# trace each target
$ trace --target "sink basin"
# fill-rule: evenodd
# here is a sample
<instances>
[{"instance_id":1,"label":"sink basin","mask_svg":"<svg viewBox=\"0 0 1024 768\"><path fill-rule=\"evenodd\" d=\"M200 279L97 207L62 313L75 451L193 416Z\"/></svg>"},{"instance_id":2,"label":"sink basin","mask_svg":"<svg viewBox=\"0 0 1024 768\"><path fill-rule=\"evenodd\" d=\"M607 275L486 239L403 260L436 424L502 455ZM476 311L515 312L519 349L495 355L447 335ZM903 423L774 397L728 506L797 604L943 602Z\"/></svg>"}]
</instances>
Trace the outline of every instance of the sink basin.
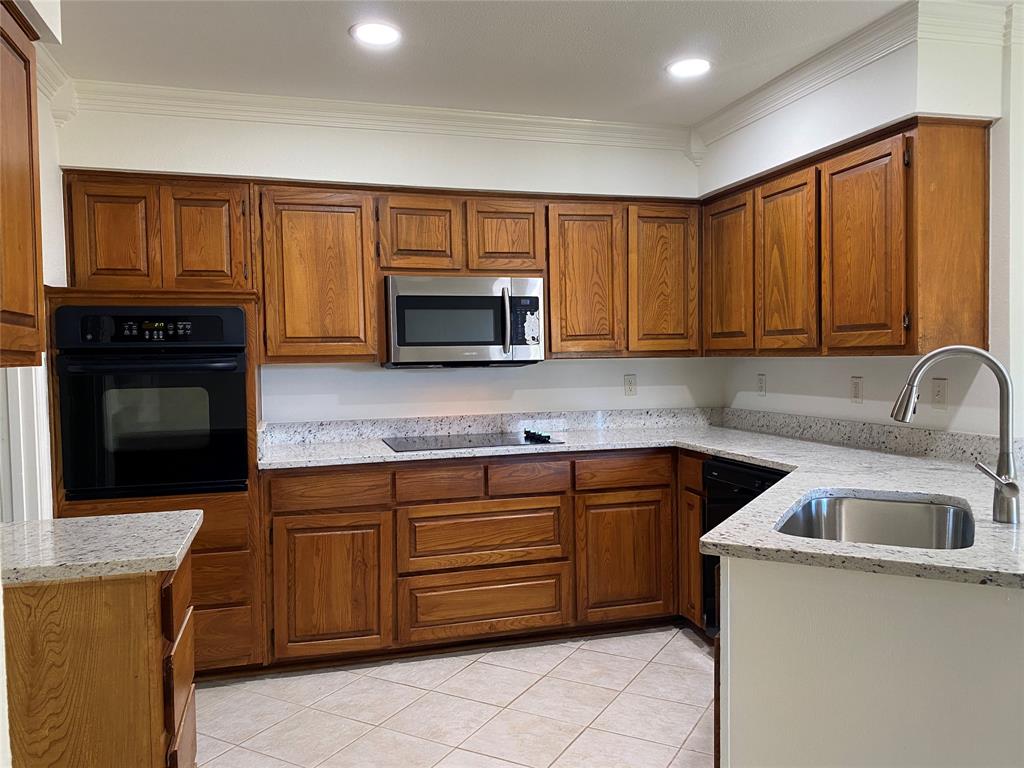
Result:
<instances>
[{"instance_id":1,"label":"sink basin","mask_svg":"<svg viewBox=\"0 0 1024 768\"><path fill-rule=\"evenodd\" d=\"M940 503L891 499L840 497L820 497L809 500L791 513L777 528L778 532L800 537L907 547L937 549L957 549L971 547L974 541L974 521L969 511L963 507Z\"/></svg>"}]
</instances>

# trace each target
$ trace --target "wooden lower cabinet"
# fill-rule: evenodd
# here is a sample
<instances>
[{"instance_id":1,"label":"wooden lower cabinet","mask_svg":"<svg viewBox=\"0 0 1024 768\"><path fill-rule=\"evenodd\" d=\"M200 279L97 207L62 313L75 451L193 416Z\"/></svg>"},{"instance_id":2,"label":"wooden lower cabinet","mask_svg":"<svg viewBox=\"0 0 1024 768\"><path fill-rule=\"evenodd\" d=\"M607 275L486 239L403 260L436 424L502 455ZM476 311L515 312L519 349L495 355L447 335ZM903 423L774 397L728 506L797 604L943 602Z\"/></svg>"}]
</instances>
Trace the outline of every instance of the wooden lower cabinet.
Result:
<instances>
[{"instance_id":1,"label":"wooden lower cabinet","mask_svg":"<svg viewBox=\"0 0 1024 768\"><path fill-rule=\"evenodd\" d=\"M275 518L272 523L273 539L274 592L273 649L276 658L303 657L379 649L388 646L392 640L394 580L393 547L393 513L390 509Z\"/></svg>"},{"instance_id":2,"label":"wooden lower cabinet","mask_svg":"<svg viewBox=\"0 0 1024 768\"><path fill-rule=\"evenodd\" d=\"M680 495L679 530L680 555L679 560L679 581L680 589L678 613L703 628L702 565L699 545L703 498L692 491L682 491Z\"/></svg>"}]
</instances>

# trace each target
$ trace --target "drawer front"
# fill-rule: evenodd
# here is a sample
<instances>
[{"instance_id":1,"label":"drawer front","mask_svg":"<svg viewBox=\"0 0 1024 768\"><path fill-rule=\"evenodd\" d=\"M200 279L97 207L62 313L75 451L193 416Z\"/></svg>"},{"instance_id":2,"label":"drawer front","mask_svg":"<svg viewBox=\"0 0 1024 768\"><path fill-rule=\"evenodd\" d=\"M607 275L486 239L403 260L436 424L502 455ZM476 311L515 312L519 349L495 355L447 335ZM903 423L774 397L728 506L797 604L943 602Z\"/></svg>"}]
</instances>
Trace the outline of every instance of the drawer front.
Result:
<instances>
[{"instance_id":1,"label":"drawer front","mask_svg":"<svg viewBox=\"0 0 1024 768\"><path fill-rule=\"evenodd\" d=\"M195 611L194 616L196 640L196 669L205 669L245 665L260 661L256 645L260 641L252 606L238 606L229 608L221 608Z\"/></svg>"},{"instance_id":2,"label":"drawer front","mask_svg":"<svg viewBox=\"0 0 1024 768\"><path fill-rule=\"evenodd\" d=\"M543 461L489 465L488 470L488 493L492 496L497 496L548 493L563 493L569 491L571 483L570 461Z\"/></svg>"},{"instance_id":3,"label":"drawer front","mask_svg":"<svg viewBox=\"0 0 1024 768\"><path fill-rule=\"evenodd\" d=\"M694 492L703 493L703 459L692 455L683 454L680 458L680 477L682 485Z\"/></svg>"},{"instance_id":4,"label":"drawer front","mask_svg":"<svg viewBox=\"0 0 1024 768\"><path fill-rule=\"evenodd\" d=\"M484 469L481 465L459 466L399 470L396 474L396 500L400 503L480 497L484 495Z\"/></svg>"},{"instance_id":5,"label":"drawer front","mask_svg":"<svg viewBox=\"0 0 1024 768\"><path fill-rule=\"evenodd\" d=\"M168 733L174 734L182 720L192 689L195 671L195 656L194 611L190 609L180 633L165 661L164 672L165 718Z\"/></svg>"},{"instance_id":6,"label":"drawer front","mask_svg":"<svg viewBox=\"0 0 1024 768\"><path fill-rule=\"evenodd\" d=\"M575 470L576 487L580 490L607 488L623 488L662 485L671 485L673 477L672 459L667 453L658 455L607 457L577 460Z\"/></svg>"},{"instance_id":7,"label":"drawer front","mask_svg":"<svg viewBox=\"0 0 1024 768\"><path fill-rule=\"evenodd\" d=\"M190 690L184 713L177 730L170 744L167 763L170 768L192 768L196 765L197 747L196 724L195 689L193 685Z\"/></svg>"},{"instance_id":8,"label":"drawer front","mask_svg":"<svg viewBox=\"0 0 1024 768\"><path fill-rule=\"evenodd\" d=\"M192 555L193 605L199 608L251 602L253 588L252 577L252 555L247 551L197 554Z\"/></svg>"},{"instance_id":9,"label":"drawer front","mask_svg":"<svg viewBox=\"0 0 1024 768\"><path fill-rule=\"evenodd\" d=\"M572 509L568 498L563 495L505 500L477 501L399 508L397 545L399 573L407 573L567 558L571 551L572 529Z\"/></svg>"},{"instance_id":10,"label":"drawer front","mask_svg":"<svg viewBox=\"0 0 1024 768\"><path fill-rule=\"evenodd\" d=\"M162 624L165 636L172 644L179 635L188 609L192 601L192 554L187 554L177 570L167 578L161 592Z\"/></svg>"},{"instance_id":11,"label":"drawer front","mask_svg":"<svg viewBox=\"0 0 1024 768\"><path fill-rule=\"evenodd\" d=\"M250 499L249 494L235 494L213 497L208 504L203 504L204 516L202 525L192 545L192 551L239 549L249 547L249 520L252 508L256 503Z\"/></svg>"},{"instance_id":12,"label":"drawer front","mask_svg":"<svg viewBox=\"0 0 1024 768\"><path fill-rule=\"evenodd\" d=\"M403 644L434 642L448 639L480 636L570 625L573 617L572 567L570 563L553 563L399 578L398 611L399 642Z\"/></svg>"},{"instance_id":13,"label":"drawer front","mask_svg":"<svg viewBox=\"0 0 1024 768\"><path fill-rule=\"evenodd\" d=\"M392 475L389 470L365 471L273 477L270 482L270 504L272 512L289 512L389 504L392 500Z\"/></svg>"}]
</instances>

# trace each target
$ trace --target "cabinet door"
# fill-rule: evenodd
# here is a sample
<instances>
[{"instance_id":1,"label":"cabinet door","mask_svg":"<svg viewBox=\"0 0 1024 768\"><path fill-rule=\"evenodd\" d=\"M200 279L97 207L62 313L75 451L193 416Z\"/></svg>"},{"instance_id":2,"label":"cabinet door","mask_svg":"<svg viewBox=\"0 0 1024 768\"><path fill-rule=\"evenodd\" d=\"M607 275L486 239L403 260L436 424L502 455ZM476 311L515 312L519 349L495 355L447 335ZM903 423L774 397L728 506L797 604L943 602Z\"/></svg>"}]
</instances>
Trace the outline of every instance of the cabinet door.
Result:
<instances>
[{"instance_id":1,"label":"cabinet door","mask_svg":"<svg viewBox=\"0 0 1024 768\"><path fill-rule=\"evenodd\" d=\"M817 232L817 169L812 167L758 187L755 192L755 218L756 328L758 349L815 349L818 345L818 308L819 282Z\"/></svg>"},{"instance_id":2,"label":"cabinet door","mask_svg":"<svg viewBox=\"0 0 1024 768\"><path fill-rule=\"evenodd\" d=\"M898 347L905 343L906 280L907 258L905 224L905 181L903 161L903 136L897 136L824 162L821 166L822 304L823 341L825 348Z\"/></svg>"},{"instance_id":3,"label":"cabinet door","mask_svg":"<svg viewBox=\"0 0 1024 768\"><path fill-rule=\"evenodd\" d=\"M165 185L161 186L162 246L163 286L167 288L244 289L250 287L250 265L248 226L245 210L248 194L248 184L220 185L206 185L195 183Z\"/></svg>"},{"instance_id":4,"label":"cabinet door","mask_svg":"<svg viewBox=\"0 0 1024 768\"><path fill-rule=\"evenodd\" d=\"M698 285L699 263L697 228L698 209L693 207L645 206L630 205L629 210L628 239L628 350L633 351L699 351L699 293Z\"/></svg>"},{"instance_id":5,"label":"cabinet door","mask_svg":"<svg viewBox=\"0 0 1024 768\"><path fill-rule=\"evenodd\" d=\"M381 266L388 268L404 268L458 270L463 267L465 238L461 201L455 198L423 195L394 195L381 198L379 214L380 218Z\"/></svg>"},{"instance_id":6,"label":"cabinet door","mask_svg":"<svg viewBox=\"0 0 1024 768\"><path fill-rule=\"evenodd\" d=\"M697 494L687 491L679 493L680 505L679 538L680 542L679 565L679 613L703 628L702 591L703 587L701 555L699 551L699 545L703 499Z\"/></svg>"},{"instance_id":7,"label":"cabinet door","mask_svg":"<svg viewBox=\"0 0 1024 768\"><path fill-rule=\"evenodd\" d=\"M277 658L311 656L383 648L391 643L395 594L392 515L390 510L275 518L273 522L274 651Z\"/></svg>"},{"instance_id":8,"label":"cabinet door","mask_svg":"<svg viewBox=\"0 0 1024 768\"><path fill-rule=\"evenodd\" d=\"M545 249L544 206L543 202L504 200L470 200L466 202L467 222L467 245L468 265L470 270L531 271L543 271L545 264Z\"/></svg>"},{"instance_id":9,"label":"cabinet door","mask_svg":"<svg viewBox=\"0 0 1024 768\"><path fill-rule=\"evenodd\" d=\"M754 271L753 244L753 191L745 191L704 208L704 267L703 271L704 309L704 347L709 350L754 350Z\"/></svg>"},{"instance_id":10,"label":"cabinet door","mask_svg":"<svg viewBox=\"0 0 1024 768\"><path fill-rule=\"evenodd\" d=\"M674 552L671 494L667 488L587 494L576 497L578 606L577 615L581 622L613 621L671 614L673 610Z\"/></svg>"},{"instance_id":11,"label":"cabinet door","mask_svg":"<svg viewBox=\"0 0 1024 768\"><path fill-rule=\"evenodd\" d=\"M625 248L622 206L611 204L555 204L548 207L550 333L552 352L617 352L625 349L626 270L624 258Z\"/></svg>"},{"instance_id":12,"label":"cabinet door","mask_svg":"<svg viewBox=\"0 0 1024 768\"><path fill-rule=\"evenodd\" d=\"M158 188L155 184L120 181L73 179L70 186L74 275L74 286L101 289L143 289L160 287L162 279L159 261L159 213Z\"/></svg>"},{"instance_id":13,"label":"cabinet door","mask_svg":"<svg viewBox=\"0 0 1024 768\"><path fill-rule=\"evenodd\" d=\"M369 195L328 192L302 188L268 187L260 190L263 222L264 288L267 357L310 356L372 356L376 354L376 270L373 263L372 199Z\"/></svg>"},{"instance_id":14,"label":"cabinet door","mask_svg":"<svg viewBox=\"0 0 1024 768\"><path fill-rule=\"evenodd\" d=\"M5 7L0 12L0 156L0 366L39 364L39 352L43 349L42 274L36 88L35 47Z\"/></svg>"}]
</instances>

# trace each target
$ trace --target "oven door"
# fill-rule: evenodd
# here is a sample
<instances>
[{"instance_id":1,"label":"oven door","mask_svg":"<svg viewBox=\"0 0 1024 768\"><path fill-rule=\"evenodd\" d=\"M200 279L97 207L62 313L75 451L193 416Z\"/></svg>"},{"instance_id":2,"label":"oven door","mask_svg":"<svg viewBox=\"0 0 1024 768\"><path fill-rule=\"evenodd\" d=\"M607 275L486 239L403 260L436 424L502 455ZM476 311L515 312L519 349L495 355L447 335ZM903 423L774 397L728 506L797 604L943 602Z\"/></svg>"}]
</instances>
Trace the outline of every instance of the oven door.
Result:
<instances>
[{"instance_id":1,"label":"oven door","mask_svg":"<svg viewBox=\"0 0 1024 768\"><path fill-rule=\"evenodd\" d=\"M493 278L459 277L388 277L389 365L475 365L513 362L511 330L511 279L506 277Z\"/></svg>"},{"instance_id":2,"label":"oven door","mask_svg":"<svg viewBox=\"0 0 1024 768\"><path fill-rule=\"evenodd\" d=\"M210 354L179 356L137 354L125 355L60 356L57 361L61 416L62 476L67 500L133 497L202 492L242 491L248 486L245 354Z\"/></svg>"}]
</instances>

